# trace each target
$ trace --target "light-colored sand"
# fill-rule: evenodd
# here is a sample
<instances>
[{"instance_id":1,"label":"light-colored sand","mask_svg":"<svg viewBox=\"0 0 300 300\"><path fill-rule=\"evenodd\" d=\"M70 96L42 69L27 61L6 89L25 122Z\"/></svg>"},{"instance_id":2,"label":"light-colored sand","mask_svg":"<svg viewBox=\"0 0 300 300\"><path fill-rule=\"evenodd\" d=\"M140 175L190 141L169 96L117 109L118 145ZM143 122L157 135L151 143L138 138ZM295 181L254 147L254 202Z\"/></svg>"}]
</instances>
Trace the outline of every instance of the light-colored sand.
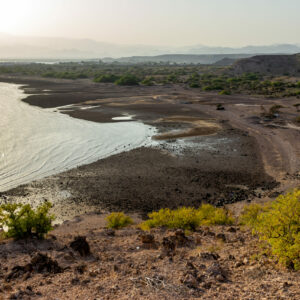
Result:
<instances>
[{"instance_id":1,"label":"light-colored sand","mask_svg":"<svg viewBox=\"0 0 300 300\"><path fill-rule=\"evenodd\" d=\"M154 136L153 139L158 140L162 140L187 137L198 136L211 135L216 133L221 130L221 126L215 122L208 120L202 120L198 118L194 117L184 116L171 116L171 117L160 119L155 122L179 122L188 124L190 127L183 130L170 131L159 135Z\"/></svg>"}]
</instances>

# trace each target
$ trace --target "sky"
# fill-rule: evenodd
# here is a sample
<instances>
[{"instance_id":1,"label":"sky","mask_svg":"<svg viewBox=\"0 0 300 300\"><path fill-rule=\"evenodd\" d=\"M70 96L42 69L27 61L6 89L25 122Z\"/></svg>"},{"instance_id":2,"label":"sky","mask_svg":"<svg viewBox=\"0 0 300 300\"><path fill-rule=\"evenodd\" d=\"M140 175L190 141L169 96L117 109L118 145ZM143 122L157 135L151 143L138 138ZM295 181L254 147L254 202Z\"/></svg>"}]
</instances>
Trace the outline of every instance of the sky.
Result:
<instances>
[{"instance_id":1,"label":"sky","mask_svg":"<svg viewBox=\"0 0 300 300\"><path fill-rule=\"evenodd\" d=\"M0 32L16 35L49 37L87 38L115 44L129 44L185 46L190 45L229 46L261 45L281 43L295 43L300 44L300 0L0 0Z\"/></svg>"}]
</instances>

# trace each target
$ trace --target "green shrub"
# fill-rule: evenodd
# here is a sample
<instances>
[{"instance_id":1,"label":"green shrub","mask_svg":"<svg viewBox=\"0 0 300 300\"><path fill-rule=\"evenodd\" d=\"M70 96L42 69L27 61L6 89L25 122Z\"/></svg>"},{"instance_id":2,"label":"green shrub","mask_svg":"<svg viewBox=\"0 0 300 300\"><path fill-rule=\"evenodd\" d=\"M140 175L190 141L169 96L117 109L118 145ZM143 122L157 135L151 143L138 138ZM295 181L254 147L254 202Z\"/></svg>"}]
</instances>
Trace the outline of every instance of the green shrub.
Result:
<instances>
[{"instance_id":1,"label":"green shrub","mask_svg":"<svg viewBox=\"0 0 300 300\"><path fill-rule=\"evenodd\" d=\"M257 234L261 240L266 241L270 246L273 255L275 255L281 263L288 267L292 268L296 270L300 270L300 190L293 190L295 191L280 196L268 206L254 206L246 207L241 217L244 224L248 225L253 231L253 233Z\"/></svg>"},{"instance_id":2,"label":"green shrub","mask_svg":"<svg viewBox=\"0 0 300 300\"><path fill-rule=\"evenodd\" d=\"M256 204L254 203L244 207L239 219L241 225L246 225L250 227L254 230L258 223L258 216L263 212L267 211L268 207L267 205Z\"/></svg>"},{"instance_id":3,"label":"green shrub","mask_svg":"<svg viewBox=\"0 0 300 300\"><path fill-rule=\"evenodd\" d=\"M147 86L153 86L154 84L154 77L150 76L151 77L147 77L140 83Z\"/></svg>"},{"instance_id":4,"label":"green shrub","mask_svg":"<svg viewBox=\"0 0 300 300\"><path fill-rule=\"evenodd\" d=\"M134 85L138 85L139 83L139 79L134 75L130 74L126 74L122 76L115 82L118 85L127 85L129 86Z\"/></svg>"},{"instance_id":5,"label":"green shrub","mask_svg":"<svg viewBox=\"0 0 300 300\"><path fill-rule=\"evenodd\" d=\"M28 204L23 205L21 204L5 204L0 206L0 227L4 232L5 237L11 237L19 239L35 236L39 238L43 238L45 234L52 230L52 222L54 219L54 215L49 215L49 211L53 204L47 202L37 207L35 210Z\"/></svg>"},{"instance_id":6,"label":"green shrub","mask_svg":"<svg viewBox=\"0 0 300 300\"><path fill-rule=\"evenodd\" d=\"M278 114L280 109L280 108L284 108L283 106L278 104L275 104L271 106L269 110L269 113L272 114Z\"/></svg>"},{"instance_id":7,"label":"green shrub","mask_svg":"<svg viewBox=\"0 0 300 300\"><path fill-rule=\"evenodd\" d=\"M231 92L228 90L223 90L219 92L219 95L231 95Z\"/></svg>"},{"instance_id":8,"label":"green shrub","mask_svg":"<svg viewBox=\"0 0 300 300\"><path fill-rule=\"evenodd\" d=\"M300 116L297 116L295 120L297 123L300 123Z\"/></svg>"},{"instance_id":9,"label":"green shrub","mask_svg":"<svg viewBox=\"0 0 300 300\"><path fill-rule=\"evenodd\" d=\"M113 74L107 74L105 75L101 75L94 78L94 82L99 83L113 83L119 79L119 76L117 76Z\"/></svg>"},{"instance_id":10,"label":"green shrub","mask_svg":"<svg viewBox=\"0 0 300 300\"><path fill-rule=\"evenodd\" d=\"M178 82L178 78L175 74L171 74L167 76L167 82L175 83Z\"/></svg>"},{"instance_id":11,"label":"green shrub","mask_svg":"<svg viewBox=\"0 0 300 300\"><path fill-rule=\"evenodd\" d=\"M193 81L189 83L189 87L192 88L200 88L200 86L199 82L195 81Z\"/></svg>"},{"instance_id":12,"label":"green shrub","mask_svg":"<svg viewBox=\"0 0 300 300\"><path fill-rule=\"evenodd\" d=\"M144 230L148 230L155 227L179 228L187 230L194 230L198 227L202 225L225 225L232 224L234 221L229 212L222 208L216 208L209 204L203 204L200 208L196 209L191 207L184 207L173 210L167 209L169 208L159 210L158 212L153 212L148 215L150 218L141 224L141 228Z\"/></svg>"},{"instance_id":13,"label":"green shrub","mask_svg":"<svg viewBox=\"0 0 300 300\"><path fill-rule=\"evenodd\" d=\"M133 224L133 220L128 216L127 216L122 212L113 212L108 216L106 217L107 225L108 228L116 229L120 229L129 225Z\"/></svg>"}]
</instances>

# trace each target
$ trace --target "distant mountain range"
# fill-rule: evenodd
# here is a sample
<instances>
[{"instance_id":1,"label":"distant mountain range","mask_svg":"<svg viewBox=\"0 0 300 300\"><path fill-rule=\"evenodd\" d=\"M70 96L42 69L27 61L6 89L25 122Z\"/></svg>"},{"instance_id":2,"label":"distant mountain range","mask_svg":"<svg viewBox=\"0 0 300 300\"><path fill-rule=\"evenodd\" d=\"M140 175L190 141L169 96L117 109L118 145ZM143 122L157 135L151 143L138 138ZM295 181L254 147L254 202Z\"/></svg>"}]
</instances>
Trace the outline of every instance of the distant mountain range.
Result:
<instances>
[{"instance_id":1,"label":"distant mountain range","mask_svg":"<svg viewBox=\"0 0 300 300\"><path fill-rule=\"evenodd\" d=\"M75 39L61 38L39 37L32 37L14 36L0 33L0 60L11 59L95 59L108 57L113 58L137 56L156 56L164 54L180 54L195 55L205 54L214 55L218 54L227 57L227 54L243 54L247 55L264 54L292 54L300 52L300 45L292 44L286 44L263 46L249 46L240 48L218 47L212 47L201 45L181 47L169 47L141 45L120 45L101 42L89 39Z\"/></svg>"},{"instance_id":2,"label":"distant mountain range","mask_svg":"<svg viewBox=\"0 0 300 300\"><path fill-rule=\"evenodd\" d=\"M252 56L252 54L202 54L198 55L194 54L163 54L165 55L149 56L139 56L123 57L115 59L113 58L103 58L102 61L108 63L116 62L121 63L130 63L134 64L139 63L167 63L188 64L192 64L190 63L199 64L208 64L225 65L229 65L242 58L247 58Z\"/></svg>"}]
</instances>

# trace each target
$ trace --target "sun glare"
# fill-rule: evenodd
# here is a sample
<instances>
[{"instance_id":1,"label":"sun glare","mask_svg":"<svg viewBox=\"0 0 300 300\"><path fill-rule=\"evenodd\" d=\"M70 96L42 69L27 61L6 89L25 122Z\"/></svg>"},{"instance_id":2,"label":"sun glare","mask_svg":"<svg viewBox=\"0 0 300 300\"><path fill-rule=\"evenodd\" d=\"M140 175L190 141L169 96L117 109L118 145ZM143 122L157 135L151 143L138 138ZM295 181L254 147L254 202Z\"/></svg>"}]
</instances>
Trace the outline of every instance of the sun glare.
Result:
<instances>
[{"instance_id":1,"label":"sun glare","mask_svg":"<svg viewBox=\"0 0 300 300\"><path fill-rule=\"evenodd\" d=\"M26 29L32 25L32 19L34 12L34 7L32 2L26 1L5 1L1 0L0 19L0 32L14 34L23 34Z\"/></svg>"}]
</instances>

